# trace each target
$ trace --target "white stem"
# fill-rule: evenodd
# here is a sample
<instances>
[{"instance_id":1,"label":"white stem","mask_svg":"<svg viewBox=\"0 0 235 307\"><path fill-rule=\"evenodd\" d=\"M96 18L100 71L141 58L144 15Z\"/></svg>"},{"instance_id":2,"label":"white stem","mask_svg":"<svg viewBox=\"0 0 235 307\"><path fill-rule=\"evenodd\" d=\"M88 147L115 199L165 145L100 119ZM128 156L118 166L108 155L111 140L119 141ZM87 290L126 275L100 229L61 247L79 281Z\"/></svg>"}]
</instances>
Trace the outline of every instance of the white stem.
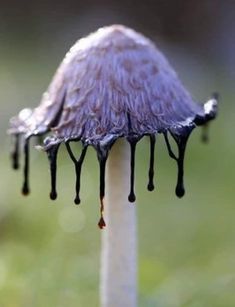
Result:
<instances>
[{"instance_id":1,"label":"white stem","mask_svg":"<svg viewBox=\"0 0 235 307\"><path fill-rule=\"evenodd\" d=\"M101 307L133 307L137 306L137 250L136 227L136 205L133 203L129 203L128 198L130 183L130 148L126 141L119 141L113 147L110 153L107 163L107 176L106 181L107 185L106 192L106 198L104 211L104 215L106 226L102 231L101 275Z\"/></svg>"}]
</instances>

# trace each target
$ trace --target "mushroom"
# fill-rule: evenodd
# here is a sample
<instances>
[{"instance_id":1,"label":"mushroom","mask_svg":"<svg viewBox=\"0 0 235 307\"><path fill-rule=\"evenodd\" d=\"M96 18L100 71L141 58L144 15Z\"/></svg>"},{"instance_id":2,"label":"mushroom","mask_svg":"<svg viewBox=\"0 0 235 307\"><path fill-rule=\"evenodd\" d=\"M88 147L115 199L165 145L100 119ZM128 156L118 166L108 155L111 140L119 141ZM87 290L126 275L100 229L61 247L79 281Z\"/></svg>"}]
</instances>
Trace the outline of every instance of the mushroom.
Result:
<instances>
[{"instance_id":1,"label":"mushroom","mask_svg":"<svg viewBox=\"0 0 235 307\"><path fill-rule=\"evenodd\" d=\"M183 179L185 150L188 139L193 129L198 125L203 125L215 118L217 111L217 96L215 95L203 105L196 103L181 83L165 57L150 40L133 30L120 25L115 25L102 28L77 42L65 56L39 106L33 110L27 109L22 110L19 115L11 119L9 133L15 136L15 145L12 155L13 168L18 169L19 143L24 142L24 180L22 191L25 195L29 193L29 142L31 137L49 134L44 141L43 147L50 161L51 183L50 199L54 200L57 196L56 186L57 152L63 142L74 164L76 175L76 194L74 202L80 204L80 182L81 168L89 145L96 149L100 171L100 219L98 224L101 229L108 225L102 233L101 298L102 306L137 306L136 277L136 216L135 207L127 203L136 201L134 188L135 170L135 152L138 141L145 136L149 137L150 146L149 181L147 187L150 192L154 189L154 151L156 134L162 134L170 157L176 161L178 168L178 174L175 192L179 198L185 194ZM76 157L70 145L71 142L82 142L81 157ZM108 179L107 200L104 207L105 187L105 170L108 158ZM168 136L173 138L178 147L178 154L173 153ZM125 139L112 147L120 138ZM130 190L128 195L128 185Z\"/></svg>"}]
</instances>

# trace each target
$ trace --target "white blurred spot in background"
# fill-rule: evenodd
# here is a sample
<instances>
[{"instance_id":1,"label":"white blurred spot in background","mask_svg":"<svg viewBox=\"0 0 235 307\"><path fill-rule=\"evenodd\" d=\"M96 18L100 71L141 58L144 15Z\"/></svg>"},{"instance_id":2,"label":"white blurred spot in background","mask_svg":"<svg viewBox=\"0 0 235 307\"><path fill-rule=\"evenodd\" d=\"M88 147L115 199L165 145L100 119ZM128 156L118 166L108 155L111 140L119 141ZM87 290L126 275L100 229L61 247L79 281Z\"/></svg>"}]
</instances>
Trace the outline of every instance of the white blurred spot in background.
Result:
<instances>
[{"instance_id":1,"label":"white blurred spot in background","mask_svg":"<svg viewBox=\"0 0 235 307\"><path fill-rule=\"evenodd\" d=\"M64 208L60 211L58 219L59 224L63 231L67 233L75 233L80 231L84 228L86 220L85 215L81 208L76 206L72 206L70 207Z\"/></svg>"}]
</instances>

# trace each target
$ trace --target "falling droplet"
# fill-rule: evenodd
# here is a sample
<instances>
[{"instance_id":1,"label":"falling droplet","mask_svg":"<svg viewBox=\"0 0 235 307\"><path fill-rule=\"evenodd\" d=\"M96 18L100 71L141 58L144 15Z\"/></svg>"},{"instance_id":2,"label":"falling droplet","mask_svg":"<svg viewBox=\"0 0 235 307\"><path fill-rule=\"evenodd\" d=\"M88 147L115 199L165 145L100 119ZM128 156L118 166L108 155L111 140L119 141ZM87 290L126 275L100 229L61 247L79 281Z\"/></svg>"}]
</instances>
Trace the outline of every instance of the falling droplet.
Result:
<instances>
[{"instance_id":1,"label":"falling droplet","mask_svg":"<svg viewBox=\"0 0 235 307\"><path fill-rule=\"evenodd\" d=\"M131 152L131 167L130 184L130 193L128 197L129 202L135 202L136 198L134 191L134 186L135 168L135 155L136 145L137 141L132 139L133 140L128 140L130 144Z\"/></svg>"},{"instance_id":2,"label":"falling droplet","mask_svg":"<svg viewBox=\"0 0 235 307\"><path fill-rule=\"evenodd\" d=\"M57 195L56 191L52 190L50 193L50 199L52 200L56 200L57 196Z\"/></svg>"},{"instance_id":3,"label":"falling droplet","mask_svg":"<svg viewBox=\"0 0 235 307\"><path fill-rule=\"evenodd\" d=\"M154 159L155 145L156 139L154 134L151 134L150 137L150 156L149 173L149 180L148 185L147 187L149 191L153 191L154 189L154 184L153 180L154 176Z\"/></svg>"},{"instance_id":4,"label":"falling droplet","mask_svg":"<svg viewBox=\"0 0 235 307\"><path fill-rule=\"evenodd\" d=\"M27 138L26 140L25 138L24 149L24 155L25 159L24 164L24 180L22 188L22 194L24 195L28 195L30 191L29 188L29 156L29 138Z\"/></svg>"},{"instance_id":5,"label":"falling droplet","mask_svg":"<svg viewBox=\"0 0 235 307\"><path fill-rule=\"evenodd\" d=\"M14 148L13 149L11 153L12 167L13 169L17 170L19 167L19 140L20 142L19 138L20 138L19 134L18 134L14 136L15 138Z\"/></svg>"},{"instance_id":6,"label":"falling droplet","mask_svg":"<svg viewBox=\"0 0 235 307\"><path fill-rule=\"evenodd\" d=\"M47 153L50 165L51 181L51 187L50 198L51 200L55 200L57 198L56 183L57 162L57 155L59 147L60 144L56 144L47 151Z\"/></svg>"},{"instance_id":7,"label":"falling droplet","mask_svg":"<svg viewBox=\"0 0 235 307\"><path fill-rule=\"evenodd\" d=\"M103 216L104 206L104 202L103 204L104 198L100 198L100 219L98 223L99 228L102 229L106 226L106 224Z\"/></svg>"},{"instance_id":8,"label":"falling droplet","mask_svg":"<svg viewBox=\"0 0 235 307\"><path fill-rule=\"evenodd\" d=\"M128 201L131 202L135 202L136 198L135 194L132 192L131 191L128 197Z\"/></svg>"},{"instance_id":9,"label":"falling droplet","mask_svg":"<svg viewBox=\"0 0 235 307\"><path fill-rule=\"evenodd\" d=\"M102 216L99 221L98 224L99 228L102 229L106 226L106 224L104 220L103 216Z\"/></svg>"}]
</instances>

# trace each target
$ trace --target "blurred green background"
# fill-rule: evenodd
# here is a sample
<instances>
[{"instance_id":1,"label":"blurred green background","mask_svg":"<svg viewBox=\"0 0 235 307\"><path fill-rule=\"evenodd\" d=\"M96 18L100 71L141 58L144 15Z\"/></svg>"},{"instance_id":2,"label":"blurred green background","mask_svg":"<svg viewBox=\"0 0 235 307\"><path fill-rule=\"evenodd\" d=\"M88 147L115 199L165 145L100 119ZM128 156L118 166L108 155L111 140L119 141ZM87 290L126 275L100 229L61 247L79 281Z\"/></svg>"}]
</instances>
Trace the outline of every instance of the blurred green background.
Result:
<instances>
[{"instance_id":1,"label":"blurred green background","mask_svg":"<svg viewBox=\"0 0 235 307\"><path fill-rule=\"evenodd\" d=\"M176 165L168 156L161 136L159 136L156 152L156 190L151 193L146 191L149 152L147 139L142 141L137 148L136 190L137 194L139 246L139 306L180 307L235 307L235 180L234 169L235 146L234 141L235 95L234 91L235 51L234 31L235 27L235 6L234 1L100 1L29 1L1 1L0 20L0 185L0 307L99 306L99 278L100 232L96 225L99 217L98 186L98 166L94 150L90 149L83 169L81 194L82 204L78 207L73 204L75 179L73 166L64 149L59 152L58 183L59 198L55 203L49 200L49 175L47 158L44 154L32 149L31 162L31 193L29 197L21 197L22 171L13 172L10 167L9 154L11 143L6 134L9 118L25 107L33 107L37 105L64 54L77 39L103 25L122 23L132 27L151 37L168 57L186 86L197 100L204 102L215 89L221 94L219 118L210 125L210 142L207 146L200 142L200 128L194 131L189 142L186 157L185 177L186 195L181 201L174 196L176 177Z\"/></svg>"}]
</instances>

